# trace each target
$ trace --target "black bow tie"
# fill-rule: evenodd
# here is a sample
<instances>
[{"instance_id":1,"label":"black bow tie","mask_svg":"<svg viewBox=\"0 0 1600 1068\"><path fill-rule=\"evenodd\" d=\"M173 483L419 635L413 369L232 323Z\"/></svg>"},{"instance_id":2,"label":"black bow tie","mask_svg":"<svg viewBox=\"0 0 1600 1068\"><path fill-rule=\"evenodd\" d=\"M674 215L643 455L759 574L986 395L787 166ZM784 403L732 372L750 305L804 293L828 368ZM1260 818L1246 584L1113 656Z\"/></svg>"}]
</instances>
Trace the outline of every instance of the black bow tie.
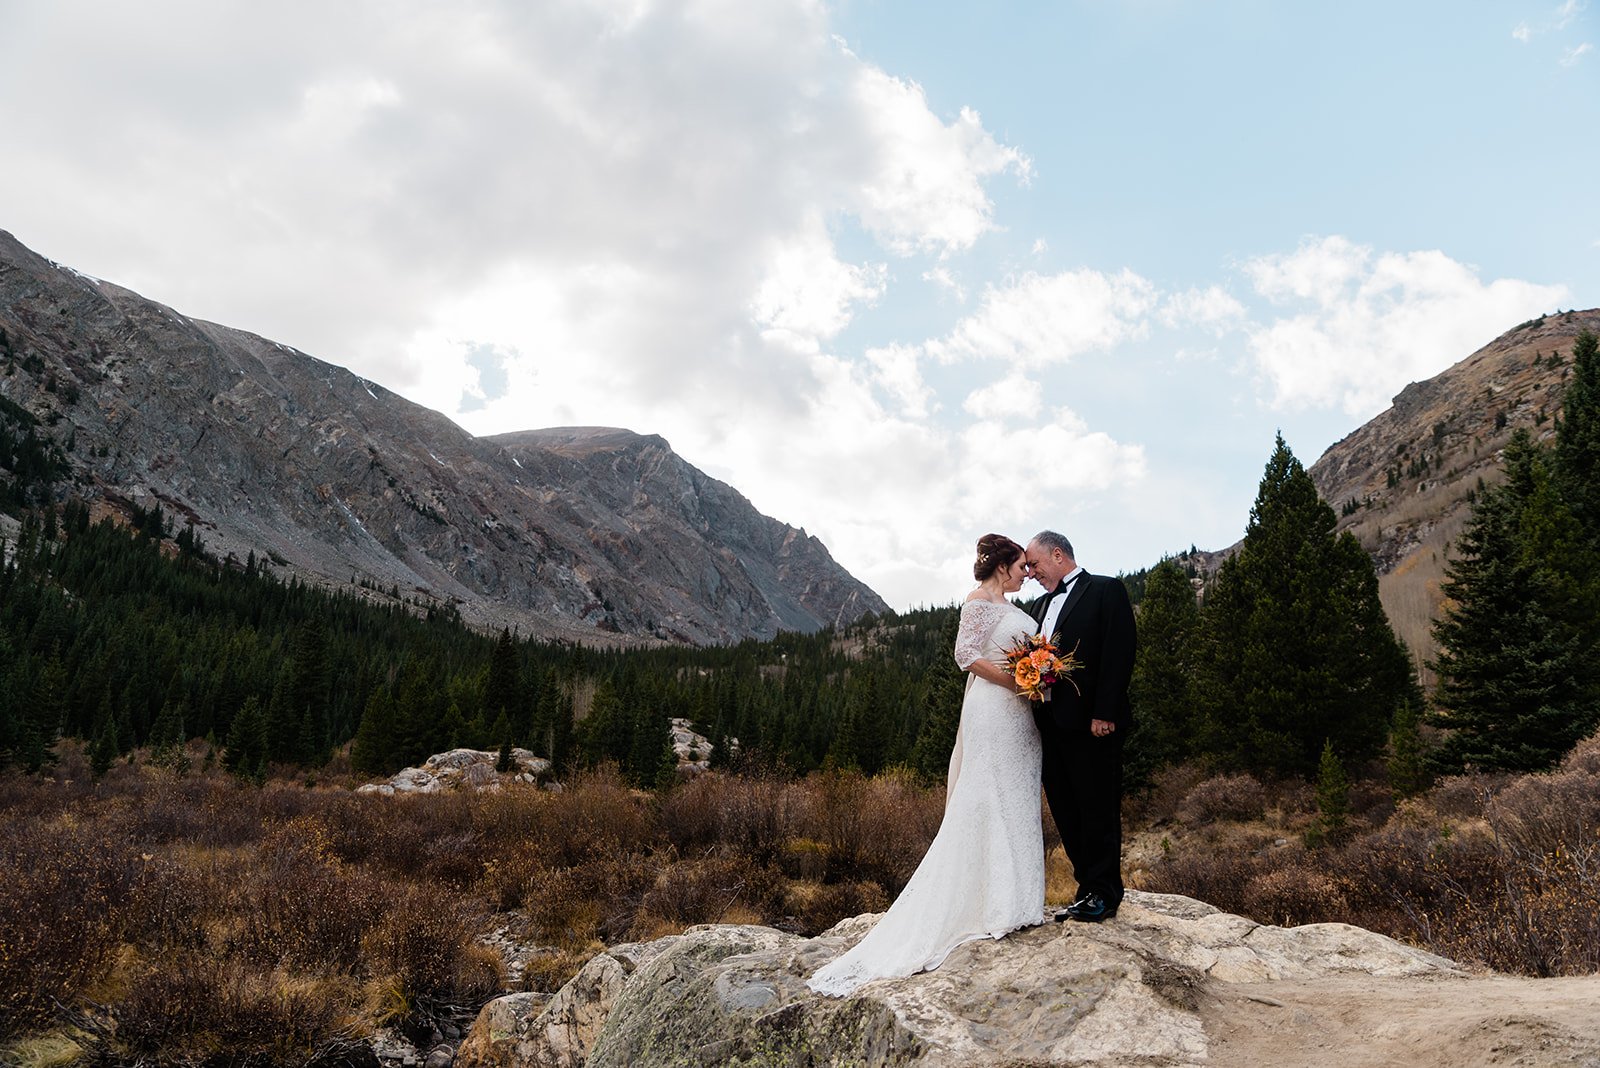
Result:
<instances>
[{"instance_id":1,"label":"black bow tie","mask_svg":"<svg viewBox=\"0 0 1600 1068\"><path fill-rule=\"evenodd\" d=\"M1054 590L1052 590L1050 595L1051 597L1065 593L1071 584L1064 579L1057 586Z\"/></svg>"}]
</instances>

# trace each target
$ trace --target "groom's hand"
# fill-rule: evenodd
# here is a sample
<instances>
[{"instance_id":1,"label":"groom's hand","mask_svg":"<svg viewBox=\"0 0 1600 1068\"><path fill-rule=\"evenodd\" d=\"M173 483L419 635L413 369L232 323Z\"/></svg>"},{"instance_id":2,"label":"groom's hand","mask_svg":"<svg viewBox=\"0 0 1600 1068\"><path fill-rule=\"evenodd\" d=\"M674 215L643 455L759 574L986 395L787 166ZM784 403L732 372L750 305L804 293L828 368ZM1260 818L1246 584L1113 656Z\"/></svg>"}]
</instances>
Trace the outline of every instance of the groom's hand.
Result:
<instances>
[{"instance_id":1,"label":"groom's hand","mask_svg":"<svg viewBox=\"0 0 1600 1068\"><path fill-rule=\"evenodd\" d=\"M1097 737L1104 737L1110 735L1115 729L1115 725L1113 722L1094 718L1091 722L1091 733Z\"/></svg>"}]
</instances>

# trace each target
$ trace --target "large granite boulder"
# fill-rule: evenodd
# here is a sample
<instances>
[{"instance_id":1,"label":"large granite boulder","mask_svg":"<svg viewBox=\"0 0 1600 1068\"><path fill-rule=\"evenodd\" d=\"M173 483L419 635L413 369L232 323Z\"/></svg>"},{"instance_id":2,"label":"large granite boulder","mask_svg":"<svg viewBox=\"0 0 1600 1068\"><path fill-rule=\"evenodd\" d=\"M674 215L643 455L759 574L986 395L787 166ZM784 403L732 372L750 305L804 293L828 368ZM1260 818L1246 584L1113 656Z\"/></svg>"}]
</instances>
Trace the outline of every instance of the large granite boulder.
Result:
<instances>
[{"instance_id":1,"label":"large granite boulder","mask_svg":"<svg viewBox=\"0 0 1600 1068\"><path fill-rule=\"evenodd\" d=\"M384 782L365 784L357 789L357 793L390 796L397 794L423 794L465 789L479 791L499 789L505 782L536 783L549 774L552 762L520 747L511 750L515 769L504 773L496 772L498 753L493 751L458 748L429 757L420 768L406 767Z\"/></svg>"},{"instance_id":2,"label":"large granite boulder","mask_svg":"<svg viewBox=\"0 0 1600 1068\"><path fill-rule=\"evenodd\" d=\"M458 1066L612 1066L657 1064L828 1065L1196 1065L1208 1062L1208 1040L1200 1002L1221 984L1352 975L1390 977L1462 975L1454 963L1362 929L1332 923L1287 929L1254 923L1185 897L1132 892L1115 920L1101 925L1048 925L959 947L937 971L869 984L845 1000L818 996L805 987L805 977L859 939L876 918L855 917L810 940L761 927L709 925L646 944L613 948L595 958L547 1004L506 1031L498 1059L478 1059L464 1048Z\"/></svg>"}]
</instances>

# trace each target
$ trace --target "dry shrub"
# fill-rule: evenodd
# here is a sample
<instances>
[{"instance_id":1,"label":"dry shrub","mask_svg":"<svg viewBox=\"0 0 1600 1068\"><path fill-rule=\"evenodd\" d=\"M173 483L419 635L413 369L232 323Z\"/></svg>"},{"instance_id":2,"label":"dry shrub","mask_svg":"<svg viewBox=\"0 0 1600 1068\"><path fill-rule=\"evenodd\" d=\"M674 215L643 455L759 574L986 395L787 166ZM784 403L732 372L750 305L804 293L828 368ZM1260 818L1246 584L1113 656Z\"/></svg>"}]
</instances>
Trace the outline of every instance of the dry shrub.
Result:
<instances>
[{"instance_id":1,"label":"dry shrub","mask_svg":"<svg viewBox=\"0 0 1600 1068\"><path fill-rule=\"evenodd\" d=\"M881 886L874 882L862 881L851 881L822 885L804 898L793 911L804 935L816 935L826 930L843 919L867 913L881 912L888 907L889 901Z\"/></svg>"},{"instance_id":2,"label":"dry shrub","mask_svg":"<svg viewBox=\"0 0 1600 1068\"><path fill-rule=\"evenodd\" d=\"M1464 820L1481 818L1487 798L1503 783L1503 777L1483 775L1462 775L1440 779L1426 796L1428 804L1440 816L1447 819Z\"/></svg>"},{"instance_id":3,"label":"dry shrub","mask_svg":"<svg viewBox=\"0 0 1600 1068\"><path fill-rule=\"evenodd\" d=\"M826 844L826 878L830 881L872 880L891 893L899 893L933 840L943 816L944 791L922 788L911 775L887 774L869 780L854 772L824 772L806 782L816 792L816 826L809 836Z\"/></svg>"},{"instance_id":4,"label":"dry shrub","mask_svg":"<svg viewBox=\"0 0 1600 1068\"><path fill-rule=\"evenodd\" d=\"M189 861L142 853L131 889L129 904L119 914L119 936L133 945L153 949L197 950L206 943L205 920L223 910L216 889L209 879Z\"/></svg>"},{"instance_id":5,"label":"dry shrub","mask_svg":"<svg viewBox=\"0 0 1600 1068\"><path fill-rule=\"evenodd\" d=\"M0 1037L43 1025L51 1016L56 998L71 1004L81 989L107 972L119 945L118 924L135 886L142 861L126 844L100 840L92 830L73 826L7 823L0 832L0 889Z\"/></svg>"},{"instance_id":6,"label":"dry shrub","mask_svg":"<svg viewBox=\"0 0 1600 1068\"><path fill-rule=\"evenodd\" d=\"M504 848L484 861L480 887L495 908L502 911L524 906L536 881L549 868L539 848L532 843L518 843Z\"/></svg>"},{"instance_id":7,"label":"dry shrub","mask_svg":"<svg viewBox=\"0 0 1600 1068\"><path fill-rule=\"evenodd\" d=\"M313 835L301 838L302 825L292 821L268 838L248 869L242 875L234 892L239 925L231 945L246 958L264 967L287 965L328 968L344 973L354 972L362 961L364 936L392 908L393 889L378 877L362 870L348 868L327 853L325 844Z\"/></svg>"},{"instance_id":8,"label":"dry shrub","mask_svg":"<svg viewBox=\"0 0 1600 1068\"><path fill-rule=\"evenodd\" d=\"M1128 818L1153 826L1158 826L1176 819L1179 807L1188 793L1208 777L1206 772L1196 764L1185 763L1160 767L1153 775L1148 788L1129 797L1127 801Z\"/></svg>"},{"instance_id":9,"label":"dry shrub","mask_svg":"<svg viewBox=\"0 0 1600 1068\"><path fill-rule=\"evenodd\" d=\"M504 971L497 955L475 942L473 928L459 902L433 887L414 887L394 894L380 921L367 932L362 944L364 963L373 974L388 977L410 1005L425 1001L476 1004L503 987Z\"/></svg>"},{"instance_id":10,"label":"dry shrub","mask_svg":"<svg viewBox=\"0 0 1600 1068\"><path fill-rule=\"evenodd\" d=\"M811 795L797 785L770 776L745 778L707 773L689 781L669 793L662 806L663 830L680 852L715 851L734 852L762 864L775 860L809 814Z\"/></svg>"},{"instance_id":11,"label":"dry shrub","mask_svg":"<svg viewBox=\"0 0 1600 1068\"><path fill-rule=\"evenodd\" d=\"M648 795L637 792L627 786L614 766L609 765L575 777L565 792L547 795L547 802L531 809L529 833L553 866L574 866L590 860L649 850L657 841L657 820Z\"/></svg>"},{"instance_id":12,"label":"dry shrub","mask_svg":"<svg viewBox=\"0 0 1600 1068\"><path fill-rule=\"evenodd\" d=\"M524 985L527 990L553 993L575 976L585 963L604 948L598 941L583 945L543 951L530 958L525 964L524 975Z\"/></svg>"},{"instance_id":13,"label":"dry shrub","mask_svg":"<svg viewBox=\"0 0 1600 1068\"><path fill-rule=\"evenodd\" d=\"M742 857L717 857L698 861L676 863L663 869L641 901L639 917L635 925L635 935L642 934L641 928L650 929L648 919L657 918L681 927L721 922L736 905L765 917L781 915L785 887L781 874Z\"/></svg>"},{"instance_id":14,"label":"dry shrub","mask_svg":"<svg viewBox=\"0 0 1600 1068\"><path fill-rule=\"evenodd\" d=\"M566 946L593 942L599 932L600 905L582 892L584 881L574 869L537 868L524 888L521 904L536 935L541 941Z\"/></svg>"},{"instance_id":15,"label":"dry shrub","mask_svg":"<svg viewBox=\"0 0 1600 1068\"><path fill-rule=\"evenodd\" d=\"M528 885L522 904L539 939L562 946L582 945L598 939L608 942L622 941L633 928L642 900L655 882L660 862L645 853L594 859L573 867L538 869Z\"/></svg>"},{"instance_id":16,"label":"dry shrub","mask_svg":"<svg viewBox=\"0 0 1600 1068\"><path fill-rule=\"evenodd\" d=\"M113 1047L121 1056L117 1062L150 1063L305 1064L318 1044L338 1031L338 1020L353 1008L350 984L296 981L280 973L265 972L235 960L221 960L209 954L183 954L147 962L115 1009Z\"/></svg>"},{"instance_id":17,"label":"dry shrub","mask_svg":"<svg viewBox=\"0 0 1600 1068\"><path fill-rule=\"evenodd\" d=\"M1561 770L1566 772L1583 774L1600 779L1600 732L1578 743L1562 761Z\"/></svg>"},{"instance_id":18,"label":"dry shrub","mask_svg":"<svg viewBox=\"0 0 1600 1068\"><path fill-rule=\"evenodd\" d=\"M1214 777L1199 783L1189 790L1178 807L1176 815L1180 822L1193 826L1208 824L1223 820L1246 821L1261 819L1265 812L1268 794L1260 782L1248 774Z\"/></svg>"},{"instance_id":19,"label":"dry shrub","mask_svg":"<svg viewBox=\"0 0 1600 1068\"><path fill-rule=\"evenodd\" d=\"M1509 846L1529 862L1564 851L1594 850L1600 829L1600 771L1590 773L1576 767L1546 774L1526 776L1513 782L1496 794L1486 809L1486 814L1506 838Z\"/></svg>"},{"instance_id":20,"label":"dry shrub","mask_svg":"<svg viewBox=\"0 0 1600 1068\"><path fill-rule=\"evenodd\" d=\"M1259 872L1252 876L1244 888L1245 913L1258 921L1286 926L1345 920L1350 914L1341 884L1328 874L1311 867L1292 865Z\"/></svg>"},{"instance_id":21,"label":"dry shrub","mask_svg":"<svg viewBox=\"0 0 1600 1068\"><path fill-rule=\"evenodd\" d=\"M780 869L791 878L819 882L827 873L829 852L827 844L811 838L796 837L786 842L778 858Z\"/></svg>"},{"instance_id":22,"label":"dry shrub","mask_svg":"<svg viewBox=\"0 0 1600 1068\"><path fill-rule=\"evenodd\" d=\"M1265 866L1249 853L1236 850L1213 850L1208 848L1197 852L1184 852L1152 869L1146 877L1144 889L1154 892L1184 895L1203 901L1227 912L1249 914L1249 886Z\"/></svg>"}]
</instances>

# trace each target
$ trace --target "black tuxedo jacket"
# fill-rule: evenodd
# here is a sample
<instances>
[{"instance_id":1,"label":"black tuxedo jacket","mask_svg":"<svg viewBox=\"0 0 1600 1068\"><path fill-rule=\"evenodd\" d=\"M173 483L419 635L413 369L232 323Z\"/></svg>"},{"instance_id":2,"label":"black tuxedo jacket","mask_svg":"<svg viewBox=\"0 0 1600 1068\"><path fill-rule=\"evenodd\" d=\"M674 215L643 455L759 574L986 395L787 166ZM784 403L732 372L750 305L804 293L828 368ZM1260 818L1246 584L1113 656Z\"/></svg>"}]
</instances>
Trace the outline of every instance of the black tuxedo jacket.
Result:
<instances>
[{"instance_id":1,"label":"black tuxedo jacket","mask_svg":"<svg viewBox=\"0 0 1600 1068\"><path fill-rule=\"evenodd\" d=\"M1128 691L1135 658L1136 630L1134 615L1126 588L1119 578L1092 575L1085 571L1078 576L1060 612L1051 638L1061 655L1073 650L1083 666L1069 676L1077 688L1063 680L1051 687L1051 699L1037 707L1036 714L1051 721L1058 729L1074 734L1087 734L1092 718L1113 722L1118 732L1128 732L1133 720ZM1036 623L1042 623L1050 600L1048 596L1037 599L1030 609Z\"/></svg>"}]
</instances>

